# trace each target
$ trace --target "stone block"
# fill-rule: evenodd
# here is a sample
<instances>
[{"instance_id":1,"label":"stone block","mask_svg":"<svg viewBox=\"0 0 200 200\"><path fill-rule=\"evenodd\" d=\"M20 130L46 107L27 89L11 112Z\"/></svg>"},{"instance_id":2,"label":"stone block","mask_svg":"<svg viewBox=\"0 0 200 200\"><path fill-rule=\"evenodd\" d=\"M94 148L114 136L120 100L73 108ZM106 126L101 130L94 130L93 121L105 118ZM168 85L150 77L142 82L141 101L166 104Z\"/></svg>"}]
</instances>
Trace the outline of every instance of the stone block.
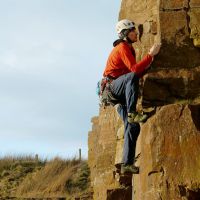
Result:
<instances>
[{"instance_id":1,"label":"stone block","mask_svg":"<svg viewBox=\"0 0 200 200\"><path fill-rule=\"evenodd\" d=\"M161 11L163 9L173 10L171 11L185 8L188 8L188 0L160 0L160 7Z\"/></svg>"},{"instance_id":2,"label":"stone block","mask_svg":"<svg viewBox=\"0 0 200 200\"><path fill-rule=\"evenodd\" d=\"M164 105L174 103L198 103L200 100L200 67L195 67L197 68L187 69L166 69L155 71L150 72L149 74L145 75L144 80L142 99L142 103L143 107L163 106Z\"/></svg>"},{"instance_id":3,"label":"stone block","mask_svg":"<svg viewBox=\"0 0 200 200\"><path fill-rule=\"evenodd\" d=\"M200 199L200 129L200 105L185 105L187 106L171 104L173 105L164 106L151 118L142 126L141 135L141 147L140 170L140 174L134 177L134 200L154 200L159 198L164 200L173 199L179 199L191 197L187 199Z\"/></svg>"},{"instance_id":4,"label":"stone block","mask_svg":"<svg viewBox=\"0 0 200 200\"><path fill-rule=\"evenodd\" d=\"M200 19L199 21L200 17L200 8L198 9L191 9L189 13L190 19L189 24L191 33L190 34L190 38L194 39L193 40L194 46L199 47L200 47L199 41L200 39L200 21L199 23Z\"/></svg>"}]
</instances>

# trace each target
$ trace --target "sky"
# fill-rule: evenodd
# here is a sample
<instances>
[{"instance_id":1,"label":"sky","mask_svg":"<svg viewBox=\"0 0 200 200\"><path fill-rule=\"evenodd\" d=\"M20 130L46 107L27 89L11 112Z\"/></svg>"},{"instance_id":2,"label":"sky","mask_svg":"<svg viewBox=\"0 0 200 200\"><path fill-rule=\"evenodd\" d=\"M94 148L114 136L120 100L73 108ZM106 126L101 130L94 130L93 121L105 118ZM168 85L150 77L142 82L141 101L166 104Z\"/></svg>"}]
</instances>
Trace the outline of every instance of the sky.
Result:
<instances>
[{"instance_id":1,"label":"sky","mask_svg":"<svg viewBox=\"0 0 200 200\"><path fill-rule=\"evenodd\" d=\"M65 158L78 157L78 149L81 148L83 158L87 158L88 150L88 132L92 129L91 118L97 115L99 111L98 102L98 97L96 94L96 84L101 77L109 54L112 49L112 43L117 37L115 28L118 18L121 0L113 1L103 0L99 1L87 0L0 0L0 157L7 155L30 155L39 154L39 157L51 158L57 156Z\"/></svg>"}]
</instances>

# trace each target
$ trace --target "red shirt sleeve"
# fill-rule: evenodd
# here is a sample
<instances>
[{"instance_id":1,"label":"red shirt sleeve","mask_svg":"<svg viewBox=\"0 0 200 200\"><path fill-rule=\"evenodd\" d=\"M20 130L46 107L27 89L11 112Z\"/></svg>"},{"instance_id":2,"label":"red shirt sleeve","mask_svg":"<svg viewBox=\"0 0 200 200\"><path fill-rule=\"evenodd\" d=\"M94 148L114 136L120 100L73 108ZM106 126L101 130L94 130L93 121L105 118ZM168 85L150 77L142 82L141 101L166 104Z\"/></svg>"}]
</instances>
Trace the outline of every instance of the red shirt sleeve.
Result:
<instances>
[{"instance_id":1,"label":"red shirt sleeve","mask_svg":"<svg viewBox=\"0 0 200 200\"><path fill-rule=\"evenodd\" d=\"M119 50L121 58L123 62L129 70L136 73L137 74L142 74L145 70L151 63L153 59L148 53L140 62L136 63L136 60L132 53L130 48L127 44L123 44L121 47L120 52Z\"/></svg>"}]
</instances>

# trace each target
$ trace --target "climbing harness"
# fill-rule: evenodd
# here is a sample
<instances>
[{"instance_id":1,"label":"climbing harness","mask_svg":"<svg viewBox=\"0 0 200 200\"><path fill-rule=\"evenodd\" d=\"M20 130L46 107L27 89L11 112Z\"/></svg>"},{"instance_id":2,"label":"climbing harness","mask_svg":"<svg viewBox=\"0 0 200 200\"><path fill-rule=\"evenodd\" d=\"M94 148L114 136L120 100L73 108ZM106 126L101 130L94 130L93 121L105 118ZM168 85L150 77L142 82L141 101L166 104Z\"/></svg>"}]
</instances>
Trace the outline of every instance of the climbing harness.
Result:
<instances>
[{"instance_id":1,"label":"climbing harness","mask_svg":"<svg viewBox=\"0 0 200 200\"><path fill-rule=\"evenodd\" d=\"M98 81L97 85L96 92L99 97L100 102L100 106L103 106L105 108L107 106L111 105L113 106L119 102L119 100L115 98L111 91L111 84L114 79L110 77L104 77L99 81Z\"/></svg>"}]
</instances>

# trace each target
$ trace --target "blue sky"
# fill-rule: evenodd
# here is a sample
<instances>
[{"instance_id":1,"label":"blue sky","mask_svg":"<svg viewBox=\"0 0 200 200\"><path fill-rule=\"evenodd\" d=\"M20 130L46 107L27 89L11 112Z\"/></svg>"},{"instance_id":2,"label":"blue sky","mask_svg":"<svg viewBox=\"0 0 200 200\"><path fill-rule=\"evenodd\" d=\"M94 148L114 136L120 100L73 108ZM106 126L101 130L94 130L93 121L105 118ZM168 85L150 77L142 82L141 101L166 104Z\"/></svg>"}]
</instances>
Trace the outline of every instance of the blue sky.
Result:
<instances>
[{"instance_id":1,"label":"blue sky","mask_svg":"<svg viewBox=\"0 0 200 200\"><path fill-rule=\"evenodd\" d=\"M87 0L83 1L79 0L0 0L0 156L7 154L33 154L37 153L42 157L53 157L58 155L64 157L72 157L78 155L78 149L81 148L83 157L87 158L88 146L87 148L88 132L91 128L91 118L98 114L98 98L95 92L97 82L101 77L108 55L112 48L112 43L117 37L115 30L115 25L118 19L118 15L120 7L120 0L116 1L100 0L102 1Z\"/></svg>"}]
</instances>

